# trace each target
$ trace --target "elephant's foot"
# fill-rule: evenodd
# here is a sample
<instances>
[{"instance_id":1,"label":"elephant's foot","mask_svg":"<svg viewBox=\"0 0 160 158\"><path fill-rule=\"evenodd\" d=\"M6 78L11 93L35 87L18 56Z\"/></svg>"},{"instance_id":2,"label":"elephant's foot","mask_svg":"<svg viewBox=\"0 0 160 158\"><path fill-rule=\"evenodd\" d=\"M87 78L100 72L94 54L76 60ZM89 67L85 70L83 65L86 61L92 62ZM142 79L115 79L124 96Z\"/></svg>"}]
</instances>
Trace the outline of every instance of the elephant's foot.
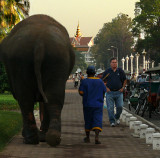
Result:
<instances>
[{"instance_id":1,"label":"elephant's foot","mask_svg":"<svg viewBox=\"0 0 160 158\"><path fill-rule=\"evenodd\" d=\"M60 136L61 138L61 133L59 131L53 130L49 129L51 130L48 130L47 134L46 132L46 140L47 144L51 145L49 146L54 146L54 147L60 144L61 140Z\"/></svg>"},{"instance_id":2,"label":"elephant's foot","mask_svg":"<svg viewBox=\"0 0 160 158\"><path fill-rule=\"evenodd\" d=\"M23 143L28 144L39 144L38 129L36 128L24 128L22 132L22 136L24 137Z\"/></svg>"},{"instance_id":3,"label":"elephant's foot","mask_svg":"<svg viewBox=\"0 0 160 158\"><path fill-rule=\"evenodd\" d=\"M45 139L46 135L46 132L42 131L39 131L38 133L39 137L39 141L42 142L46 142L46 137Z\"/></svg>"}]
</instances>

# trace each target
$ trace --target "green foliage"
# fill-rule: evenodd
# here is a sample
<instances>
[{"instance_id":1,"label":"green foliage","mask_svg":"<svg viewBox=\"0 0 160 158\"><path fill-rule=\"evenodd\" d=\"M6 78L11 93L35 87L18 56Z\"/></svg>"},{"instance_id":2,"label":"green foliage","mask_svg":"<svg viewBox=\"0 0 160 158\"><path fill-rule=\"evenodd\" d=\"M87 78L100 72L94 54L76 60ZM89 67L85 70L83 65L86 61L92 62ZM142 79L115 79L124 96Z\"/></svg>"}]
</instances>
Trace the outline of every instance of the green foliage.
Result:
<instances>
[{"instance_id":1,"label":"green foliage","mask_svg":"<svg viewBox=\"0 0 160 158\"><path fill-rule=\"evenodd\" d=\"M2 150L5 146L12 138L13 136L19 132L22 127L22 118L20 113L8 111L0 111L0 151L2 151Z\"/></svg>"},{"instance_id":2,"label":"green foliage","mask_svg":"<svg viewBox=\"0 0 160 158\"><path fill-rule=\"evenodd\" d=\"M15 100L11 94L1 94L0 97L0 110L19 110L20 109L18 104L16 100Z\"/></svg>"},{"instance_id":3,"label":"green foliage","mask_svg":"<svg viewBox=\"0 0 160 158\"><path fill-rule=\"evenodd\" d=\"M6 33L4 29L0 29L0 41L1 43L2 39L4 39L6 35Z\"/></svg>"},{"instance_id":4,"label":"green foliage","mask_svg":"<svg viewBox=\"0 0 160 158\"><path fill-rule=\"evenodd\" d=\"M87 67L87 63L86 65L85 60L83 53L82 55L81 52L75 50L74 53L75 51L75 63L74 67L72 71L72 73L75 73L78 68L79 68L83 71L81 72L86 71Z\"/></svg>"},{"instance_id":5,"label":"green foliage","mask_svg":"<svg viewBox=\"0 0 160 158\"><path fill-rule=\"evenodd\" d=\"M0 36L0 41L2 41L2 40L11 30L17 23L21 21L21 19L24 19L24 16L27 15L28 15L29 9L30 7L28 3L26 7L26 4L23 4L19 1L21 0L5 0L7 1L3 1L3 4L0 9L1 10L0 15L0 23L1 27Z\"/></svg>"},{"instance_id":6,"label":"green foliage","mask_svg":"<svg viewBox=\"0 0 160 158\"><path fill-rule=\"evenodd\" d=\"M138 38L137 43L135 47L136 51L141 52L144 48L147 52L148 58L149 56L151 60L155 60L157 64L160 60L160 19L160 0L140 0L140 2L137 2L135 12L136 10L136 16L133 20L133 34ZM144 38L140 38L143 34Z\"/></svg>"},{"instance_id":7,"label":"green foliage","mask_svg":"<svg viewBox=\"0 0 160 158\"><path fill-rule=\"evenodd\" d=\"M127 54L132 52L131 47L133 44L133 39L131 31L132 25L131 17L130 19L127 14L118 14L118 16L116 18L112 19L112 22L106 23L105 23L103 27L96 36L94 40L95 45L93 46L91 50L94 55L97 64L97 68L100 67L101 64L105 66L105 67L109 66L109 60L113 55L113 50L114 52L114 56L116 57L118 53L119 64L120 62L123 56L124 58ZM117 54L117 49L113 48L110 47L113 46L119 49ZM111 50L106 50L108 49L113 49Z\"/></svg>"}]
</instances>

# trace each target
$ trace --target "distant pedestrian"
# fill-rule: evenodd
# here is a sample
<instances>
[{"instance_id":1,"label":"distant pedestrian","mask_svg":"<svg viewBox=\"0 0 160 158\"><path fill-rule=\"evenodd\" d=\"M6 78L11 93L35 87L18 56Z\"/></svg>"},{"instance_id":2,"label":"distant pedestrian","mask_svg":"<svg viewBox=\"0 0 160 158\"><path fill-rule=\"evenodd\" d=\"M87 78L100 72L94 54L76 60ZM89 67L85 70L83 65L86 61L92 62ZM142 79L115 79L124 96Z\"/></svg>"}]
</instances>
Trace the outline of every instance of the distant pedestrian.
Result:
<instances>
[{"instance_id":1,"label":"distant pedestrian","mask_svg":"<svg viewBox=\"0 0 160 158\"><path fill-rule=\"evenodd\" d=\"M113 57L113 58L110 59L110 64L111 68L107 69L104 73L102 79L106 82L107 92L106 97L107 107L109 118L110 123L112 127L115 127L115 124L120 124L120 120L119 119L122 112L123 104L123 91L125 87L127 80L126 81L126 76L124 72L121 68L117 68L117 59ZM116 114L114 114L114 104L116 107Z\"/></svg>"},{"instance_id":2,"label":"distant pedestrian","mask_svg":"<svg viewBox=\"0 0 160 158\"><path fill-rule=\"evenodd\" d=\"M82 97L83 95L83 111L84 115L85 127L86 136L84 139L85 144L90 142L90 131L95 131L95 144L101 144L101 142L99 140L99 132L103 131L102 130L102 125L103 111L103 107L104 95L106 91L106 88L102 80L98 78L94 77L95 73L95 69L94 66L88 66L87 71L87 75L89 76L85 79L83 79L80 85L79 89L79 93Z\"/></svg>"},{"instance_id":3,"label":"distant pedestrian","mask_svg":"<svg viewBox=\"0 0 160 158\"><path fill-rule=\"evenodd\" d=\"M97 77L101 79L103 76L103 74L104 70L100 69L98 69L96 74L96 78Z\"/></svg>"},{"instance_id":4,"label":"distant pedestrian","mask_svg":"<svg viewBox=\"0 0 160 158\"><path fill-rule=\"evenodd\" d=\"M131 89L134 89L136 84L136 77L134 73L133 73L130 80L130 85Z\"/></svg>"},{"instance_id":5,"label":"distant pedestrian","mask_svg":"<svg viewBox=\"0 0 160 158\"><path fill-rule=\"evenodd\" d=\"M78 72L76 72L73 78L74 82L74 87L77 88L79 81L79 77Z\"/></svg>"},{"instance_id":6,"label":"distant pedestrian","mask_svg":"<svg viewBox=\"0 0 160 158\"><path fill-rule=\"evenodd\" d=\"M80 84L81 82L84 78L84 76L81 71L79 75L80 80Z\"/></svg>"},{"instance_id":7,"label":"distant pedestrian","mask_svg":"<svg viewBox=\"0 0 160 158\"><path fill-rule=\"evenodd\" d=\"M145 81L145 76L144 75L140 75L142 76L138 79L138 83L144 83Z\"/></svg>"}]
</instances>

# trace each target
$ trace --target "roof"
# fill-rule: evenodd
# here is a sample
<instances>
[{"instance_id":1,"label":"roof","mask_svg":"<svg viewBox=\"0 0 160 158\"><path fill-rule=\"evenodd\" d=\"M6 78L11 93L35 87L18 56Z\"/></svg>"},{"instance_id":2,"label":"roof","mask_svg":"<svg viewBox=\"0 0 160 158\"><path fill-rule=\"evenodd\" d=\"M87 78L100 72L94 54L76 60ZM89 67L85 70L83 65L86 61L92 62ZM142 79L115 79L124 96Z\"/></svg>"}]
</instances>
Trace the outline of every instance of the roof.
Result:
<instances>
[{"instance_id":1,"label":"roof","mask_svg":"<svg viewBox=\"0 0 160 158\"><path fill-rule=\"evenodd\" d=\"M87 47L76 47L76 51L80 51L84 52L88 51L89 48Z\"/></svg>"},{"instance_id":2,"label":"roof","mask_svg":"<svg viewBox=\"0 0 160 158\"><path fill-rule=\"evenodd\" d=\"M90 44L90 41L93 46L93 42L92 37L80 37L78 38L74 37L70 37L71 44L75 45L75 47L79 46L83 46L87 47L85 46L89 47L89 42Z\"/></svg>"},{"instance_id":3,"label":"roof","mask_svg":"<svg viewBox=\"0 0 160 158\"><path fill-rule=\"evenodd\" d=\"M154 67L147 70L145 73L160 73L160 65L155 67Z\"/></svg>"}]
</instances>

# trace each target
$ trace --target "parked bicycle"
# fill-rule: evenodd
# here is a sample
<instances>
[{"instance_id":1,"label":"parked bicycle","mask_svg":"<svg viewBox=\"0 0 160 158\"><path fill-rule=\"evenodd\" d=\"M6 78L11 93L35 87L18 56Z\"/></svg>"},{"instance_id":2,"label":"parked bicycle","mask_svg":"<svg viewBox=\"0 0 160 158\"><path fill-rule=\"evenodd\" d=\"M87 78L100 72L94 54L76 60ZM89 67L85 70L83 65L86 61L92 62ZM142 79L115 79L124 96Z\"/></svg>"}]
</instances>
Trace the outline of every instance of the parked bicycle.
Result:
<instances>
[{"instance_id":1,"label":"parked bicycle","mask_svg":"<svg viewBox=\"0 0 160 158\"><path fill-rule=\"evenodd\" d=\"M138 103L136 107L135 112L137 115L141 112L141 115L143 118L145 111L147 111L149 106L148 97L149 93L148 90L144 89L145 88L140 88L140 92L138 98Z\"/></svg>"},{"instance_id":2,"label":"parked bicycle","mask_svg":"<svg viewBox=\"0 0 160 158\"><path fill-rule=\"evenodd\" d=\"M128 101L128 106L130 111L131 111L133 107L134 111L137 107L138 103L139 92L139 89L135 88L131 89L133 88L131 86L130 95Z\"/></svg>"}]
</instances>

